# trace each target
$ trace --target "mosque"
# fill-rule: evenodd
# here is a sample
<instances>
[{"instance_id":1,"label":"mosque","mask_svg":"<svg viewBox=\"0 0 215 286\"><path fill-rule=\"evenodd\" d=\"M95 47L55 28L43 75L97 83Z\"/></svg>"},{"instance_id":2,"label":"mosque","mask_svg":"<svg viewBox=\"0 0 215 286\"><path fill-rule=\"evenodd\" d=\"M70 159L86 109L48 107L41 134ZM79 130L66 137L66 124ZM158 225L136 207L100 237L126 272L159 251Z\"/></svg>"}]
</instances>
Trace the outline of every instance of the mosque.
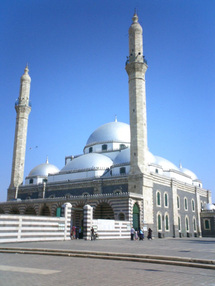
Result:
<instances>
[{"instance_id":1,"label":"mosque","mask_svg":"<svg viewBox=\"0 0 215 286\"><path fill-rule=\"evenodd\" d=\"M129 53L125 68L128 75L129 89L129 105L130 125L119 121L110 122L99 127L90 135L83 149L83 155L65 157L65 165L61 170L47 161L33 168L23 182L28 121L28 117L31 111L31 107L29 103L31 78L27 66L21 78L19 99L16 103L15 108L17 113L11 179L8 194L7 202L0 204L0 213L60 216L60 206L65 202L70 202L72 206L72 216L75 226L83 226L83 207L87 204L93 207L93 219L126 220L137 229L144 227L152 229L154 236L165 237L202 236L202 227L200 214L205 205L211 206L211 192L204 189L201 181L191 170L176 166L165 158L153 155L148 149L147 139L146 97L145 90L145 75L148 66L143 51L142 28L138 21L136 12L132 19L132 23L129 29Z\"/></svg>"}]
</instances>

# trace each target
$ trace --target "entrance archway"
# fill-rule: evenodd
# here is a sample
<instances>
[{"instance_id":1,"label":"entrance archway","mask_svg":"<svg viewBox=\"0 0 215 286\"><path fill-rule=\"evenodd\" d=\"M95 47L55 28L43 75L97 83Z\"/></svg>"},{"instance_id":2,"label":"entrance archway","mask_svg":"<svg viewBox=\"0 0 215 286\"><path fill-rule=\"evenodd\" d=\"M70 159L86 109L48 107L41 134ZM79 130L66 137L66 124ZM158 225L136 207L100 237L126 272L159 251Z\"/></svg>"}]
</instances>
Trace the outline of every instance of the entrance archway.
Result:
<instances>
[{"instance_id":1,"label":"entrance archway","mask_svg":"<svg viewBox=\"0 0 215 286\"><path fill-rule=\"evenodd\" d=\"M34 208L30 206L31 207L27 207L25 211L25 215L36 215L36 212Z\"/></svg>"},{"instance_id":2,"label":"entrance archway","mask_svg":"<svg viewBox=\"0 0 215 286\"><path fill-rule=\"evenodd\" d=\"M12 208L9 213L10 214L20 214L19 210L17 209L19 208Z\"/></svg>"},{"instance_id":3,"label":"entrance archway","mask_svg":"<svg viewBox=\"0 0 215 286\"><path fill-rule=\"evenodd\" d=\"M73 208L72 216L73 222L73 224L76 228L76 238L82 239L83 237L83 216L84 218L83 209L84 205L78 205Z\"/></svg>"},{"instance_id":4,"label":"entrance archway","mask_svg":"<svg viewBox=\"0 0 215 286\"><path fill-rule=\"evenodd\" d=\"M46 205L44 205L41 210L40 215L43 216L50 216L50 210L48 206Z\"/></svg>"},{"instance_id":5,"label":"entrance archway","mask_svg":"<svg viewBox=\"0 0 215 286\"><path fill-rule=\"evenodd\" d=\"M102 203L98 205L97 206L95 209L93 218L96 219L110 219L114 220L114 213L112 207L107 203Z\"/></svg>"},{"instance_id":6,"label":"entrance archway","mask_svg":"<svg viewBox=\"0 0 215 286\"><path fill-rule=\"evenodd\" d=\"M137 203L135 203L133 207L133 226L135 230L139 230L140 226L140 211L139 207Z\"/></svg>"}]
</instances>

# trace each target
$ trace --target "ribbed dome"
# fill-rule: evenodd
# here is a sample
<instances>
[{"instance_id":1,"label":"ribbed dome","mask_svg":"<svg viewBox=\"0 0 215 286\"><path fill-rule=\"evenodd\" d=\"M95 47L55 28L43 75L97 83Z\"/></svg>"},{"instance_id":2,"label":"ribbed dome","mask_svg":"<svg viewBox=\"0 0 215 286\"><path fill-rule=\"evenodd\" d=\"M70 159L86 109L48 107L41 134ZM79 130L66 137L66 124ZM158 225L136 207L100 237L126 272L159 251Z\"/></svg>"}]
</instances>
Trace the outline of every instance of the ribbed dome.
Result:
<instances>
[{"instance_id":1,"label":"ribbed dome","mask_svg":"<svg viewBox=\"0 0 215 286\"><path fill-rule=\"evenodd\" d=\"M83 155L76 158L69 162L61 171L61 172L65 171L82 170L86 169L103 168L105 169L110 167L113 163L113 161L108 157L104 155L95 153L89 153L84 155Z\"/></svg>"},{"instance_id":2,"label":"ribbed dome","mask_svg":"<svg viewBox=\"0 0 215 286\"><path fill-rule=\"evenodd\" d=\"M174 164L167 160L163 158L158 156L154 156L155 158L155 159L154 163L161 166L162 167L164 171L168 171L172 169L175 170L179 171L179 170Z\"/></svg>"},{"instance_id":3,"label":"ribbed dome","mask_svg":"<svg viewBox=\"0 0 215 286\"><path fill-rule=\"evenodd\" d=\"M191 171L185 168L180 168L179 170L183 173L191 177L192 180L197 180L198 179L196 175L194 175L196 174Z\"/></svg>"},{"instance_id":4,"label":"ribbed dome","mask_svg":"<svg viewBox=\"0 0 215 286\"><path fill-rule=\"evenodd\" d=\"M92 133L89 138L86 145L88 146L89 145L98 143L111 142L126 143L130 143L130 127L128 124L120 122L114 121L116 122L111 122L103 125L101 126Z\"/></svg>"},{"instance_id":5,"label":"ribbed dome","mask_svg":"<svg viewBox=\"0 0 215 286\"><path fill-rule=\"evenodd\" d=\"M53 165L48 163L48 160L47 162L39 165L32 169L28 176L28 177L35 176L48 176L48 174L54 174L59 172L60 171L57 167Z\"/></svg>"}]
</instances>

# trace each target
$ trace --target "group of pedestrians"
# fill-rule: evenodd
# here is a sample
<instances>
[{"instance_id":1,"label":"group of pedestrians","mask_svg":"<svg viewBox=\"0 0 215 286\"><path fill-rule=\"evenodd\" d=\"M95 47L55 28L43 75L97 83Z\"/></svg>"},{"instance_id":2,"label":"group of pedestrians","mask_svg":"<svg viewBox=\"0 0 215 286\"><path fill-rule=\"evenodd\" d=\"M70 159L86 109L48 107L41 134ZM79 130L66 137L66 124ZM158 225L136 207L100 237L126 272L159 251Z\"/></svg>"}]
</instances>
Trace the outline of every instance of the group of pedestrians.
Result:
<instances>
[{"instance_id":1,"label":"group of pedestrians","mask_svg":"<svg viewBox=\"0 0 215 286\"><path fill-rule=\"evenodd\" d=\"M83 237L83 231L82 227L77 227L73 225L71 229L71 239L82 239Z\"/></svg>"},{"instance_id":2,"label":"group of pedestrians","mask_svg":"<svg viewBox=\"0 0 215 286\"><path fill-rule=\"evenodd\" d=\"M144 231L140 229L141 230L135 230L133 226L132 225L131 232L131 240L143 240L144 238ZM152 231L150 227L148 230L148 232L147 236L148 240L151 240L152 238Z\"/></svg>"},{"instance_id":3,"label":"group of pedestrians","mask_svg":"<svg viewBox=\"0 0 215 286\"><path fill-rule=\"evenodd\" d=\"M82 227L77 227L73 225L71 229L71 239L79 239L83 238L83 231ZM131 240L143 240L144 238L144 231L143 229L135 230L133 226L131 228ZM94 228L92 226L91 231L91 240L95 240L97 237L98 236ZM148 240L151 240L152 238L152 231L149 227L147 236Z\"/></svg>"}]
</instances>

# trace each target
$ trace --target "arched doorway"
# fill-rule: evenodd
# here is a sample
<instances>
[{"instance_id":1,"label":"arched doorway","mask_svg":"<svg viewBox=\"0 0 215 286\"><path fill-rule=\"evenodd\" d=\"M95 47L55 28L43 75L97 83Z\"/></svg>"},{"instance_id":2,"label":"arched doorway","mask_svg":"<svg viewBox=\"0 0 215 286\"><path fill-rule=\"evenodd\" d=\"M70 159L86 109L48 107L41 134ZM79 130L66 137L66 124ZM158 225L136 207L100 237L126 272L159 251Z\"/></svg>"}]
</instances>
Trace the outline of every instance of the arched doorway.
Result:
<instances>
[{"instance_id":1,"label":"arched doorway","mask_svg":"<svg viewBox=\"0 0 215 286\"><path fill-rule=\"evenodd\" d=\"M40 215L43 216L50 216L50 210L48 206L44 205L41 210Z\"/></svg>"},{"instance_id":2,"label":"arched doorway","mask_svg":"<svg viewBox=\"0 0 215 286\"><path fill-rule=\"evenodd\" d=\"M17 209L19 208L12 208L9 213L10 214L20 214L19 210Z\"/></svg>"},{"instance_id":3,"label":"arched doorway","mask_svg":"<svg viewBox=\"0 0 215 286\"><path fill-rule=\"evenodd\" d=\"M96 219L112 219L113 221L114 217L114 213L112 207L107 203L101 203L98 205L97 206L94 211L94 215L93 218Z\"/></svg>"},{"instance_id":4,"label":"arched doorway","mask_svg":"<svg viewBox=\"0 0 215 286\"><path fill-rule=\"evenodd\" d=\"M72 218L73 224L76 228L76 238L82 239L83 237L83 219L84 215L83 210L84 205L77 205L79 206L75 206L72 210Z\"/></svg>"},{"instance_id":5,"label":"arched doorway","mask_svg":"<svg viewBox=\"0 0 215 286\"><path fill-rule=\"evenodd\" d=\"M32 207L27 207L25 211L25 215L36 215L36 212L34 208Z\"/></svg>"},{"instance_id":6,"label":"arched doorway","mask_svg":"<svg viewBox=\"0 0 215 286\"><path fill-rule=\"evenodd\" d=\"M133 207L133 226L135 230L139 230L140 226L140 212L139 207L137 203L135 203Z\"/></svg>"},{"instance_id":7,"label":"arched doorway","mask_svg":"<svg viewBox=\"0 0 215 286\"><path fill-rule=\"evenodd\" d=\"M124 213L119 213L118 218L119 220L124 221L125 220L125 216Z\"/></svg>"}]
</instances>

